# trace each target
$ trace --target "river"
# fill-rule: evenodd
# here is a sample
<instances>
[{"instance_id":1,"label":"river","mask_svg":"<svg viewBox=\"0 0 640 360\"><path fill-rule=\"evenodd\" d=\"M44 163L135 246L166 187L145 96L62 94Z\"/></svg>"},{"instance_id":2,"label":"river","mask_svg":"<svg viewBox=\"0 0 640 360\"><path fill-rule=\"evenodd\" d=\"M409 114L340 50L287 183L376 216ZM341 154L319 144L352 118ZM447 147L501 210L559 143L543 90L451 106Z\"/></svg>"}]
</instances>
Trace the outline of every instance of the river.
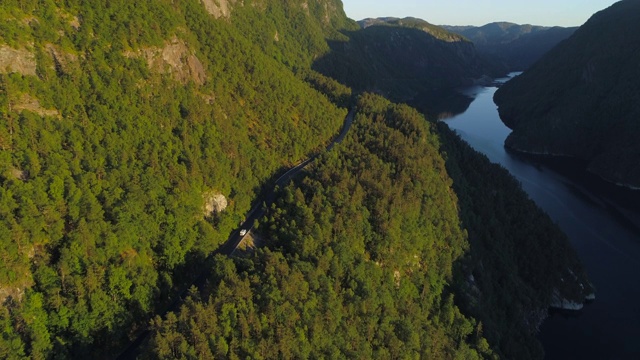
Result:
<instances>
[{"instance_id":1,"label":"river","mask_svg":"<svg viewBox=\"0 0 640 360\"><path fill-rule=\"evenodd\" d=\"M606 183L587 173L574 161L566 159L548 159L528 157L506 151L502 144L510 131L500 120L492 99L497 87L475 87L464 90L465 95L474 98L467 111L444 121L477 150L485 154L491 161L502 165L521 182L523 188L529 195L562 229L569 237L585 266L592 282L596 288L597 299L576 314L551 313L548 319L543 323L539 337L545 347L546 359L640 359L640 249L640 191L625 190Z\"/></svg>"}]
</instances>

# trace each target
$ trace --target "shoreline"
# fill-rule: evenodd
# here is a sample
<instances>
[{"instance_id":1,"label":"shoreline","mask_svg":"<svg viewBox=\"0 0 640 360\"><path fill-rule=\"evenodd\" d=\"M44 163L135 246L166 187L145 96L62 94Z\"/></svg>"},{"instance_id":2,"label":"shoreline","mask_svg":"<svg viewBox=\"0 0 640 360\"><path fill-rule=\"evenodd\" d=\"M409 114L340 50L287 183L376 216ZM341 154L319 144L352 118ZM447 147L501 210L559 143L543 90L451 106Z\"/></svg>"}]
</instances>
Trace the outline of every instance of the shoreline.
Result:
<instances>
[{"instance_id":1,"label":"shoreline","mask_svg":"<svg viewBox=\"0 0 640 360\"><path fill-rule=\"evenodd\" d=\"M640 190L640 186L636 186L611 180L602 175L592 171L588 167L588 161L580 158L574 155L562 154L563 153L542 152L529 150L525 150L511 146L504 145L508 152L530 156L535 158L546 159L557 159L582 163L580 164L584 172L597 177L607 183L618 187L619 188L635 192Z\"/></svg>"},{"instance_id":2,"label":"shoreline","mask_svg":"<svg viewBox=\"0 0 640 360\"><path fill-rule=\"evenodd\" d=\"M622 218L640 234L640 191L631 187L621 185L611 181L587 169L585 161L576 157L562 154L552 155L521 151L505 146L507 152L520 157L526 161L532 162L536 166L544 166L570 182L573 188L591 201L616 212Z\"/></svg>"}]
</instances>

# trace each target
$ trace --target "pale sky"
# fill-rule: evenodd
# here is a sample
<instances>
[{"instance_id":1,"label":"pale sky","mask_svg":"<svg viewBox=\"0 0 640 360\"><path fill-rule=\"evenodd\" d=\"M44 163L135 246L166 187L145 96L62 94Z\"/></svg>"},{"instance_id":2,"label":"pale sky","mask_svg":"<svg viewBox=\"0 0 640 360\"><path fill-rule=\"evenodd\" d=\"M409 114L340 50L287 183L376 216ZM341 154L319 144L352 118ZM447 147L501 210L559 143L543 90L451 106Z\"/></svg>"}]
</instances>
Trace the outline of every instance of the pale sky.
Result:
<instances>
[{"instance_id":1,"label":"pale sky","mask_svg":"<svg viewBox=\"0 0 640 360\"><path fill-rule=\"evenodd\" d=\"M369 18L391 16L400 18L410 16L420 18L436 25L483 25L491 22L506 21L521 24L528 24L548 26L580 26L594 13L610 6L616 0L469 0L342 0L347 16L355 20Z\"/></svg>"}]
</instances>

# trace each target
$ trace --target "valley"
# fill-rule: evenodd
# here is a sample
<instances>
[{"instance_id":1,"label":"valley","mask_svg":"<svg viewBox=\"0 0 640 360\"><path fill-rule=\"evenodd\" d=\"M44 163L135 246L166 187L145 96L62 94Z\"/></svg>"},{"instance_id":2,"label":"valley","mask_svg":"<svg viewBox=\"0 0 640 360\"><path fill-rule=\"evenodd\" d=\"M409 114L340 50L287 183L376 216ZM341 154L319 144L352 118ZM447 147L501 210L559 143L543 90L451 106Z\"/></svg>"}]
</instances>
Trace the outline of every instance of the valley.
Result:
<instances>
[{"instance_id":1,"label":"valley","mask_svg":"<svg viewBox=\"0 0 640 360\"><path fill-rule=\"evenodd\" d=\"M133 3L123 0L5 0L0 7L0 206L0 359L138 358L143 359L327 358L542 359L546 354L562 354L548 342L549 307L579 308L597 292L598 299L583 311L613 303L610 288L579 243L551 206L528 193L530 183L555 181L522 177L490 162L491 151L503 152L495 125L467 130L479 134L493 128L487 159L440 120L452 115L483 117L473 111L492 80L520 67L535 72L553 44L566 44L587 31L561 29L504 23L464 29L441 27L414 17L370 18L357 22L347 17L341 0L159 1ZM587 226L587 233L601 234L591 243L633 253L633 247L601 241L606 236ZM255 237L259 244L250 251L233 252L243 237ZM498 26L501 32L485 49L480 39ZM477 100L458 90L476 85ZM580 202L572 200L568 212L578 217ZM509 105L500 106L511 125ZM469 29L485 35L454 33Z\"/></svg>"},{"instance_id":2,"label":"valley","mask_svg":"<svg viewBox=\"0 0 640 360\"><path fill-rule=\"evenodd\" d=\"M640 211L638 207L640 194L627 190L617 189L588 174L579 167L569 165L571 160L553 161L543 158L533 158L508 151L503 144L510 131L501 121L492 98L496 88L477 88L472 92L475 100L465 113L444 121L458 133L477 150L487 155L490 160L503 166L518 179L529 196L556 221L570 239L582 259L596 290L597 296L595 301L586 305L580 313L552 311L550 317L542 324L539 335L544 345L546 357L551 359L574 358L626 358L639 351L633 339L639 332L637 314L634 303L627 300L640 296L640 289L633 280L640 256L640 229L637 222Z\"/></svg>"}]
</instances>

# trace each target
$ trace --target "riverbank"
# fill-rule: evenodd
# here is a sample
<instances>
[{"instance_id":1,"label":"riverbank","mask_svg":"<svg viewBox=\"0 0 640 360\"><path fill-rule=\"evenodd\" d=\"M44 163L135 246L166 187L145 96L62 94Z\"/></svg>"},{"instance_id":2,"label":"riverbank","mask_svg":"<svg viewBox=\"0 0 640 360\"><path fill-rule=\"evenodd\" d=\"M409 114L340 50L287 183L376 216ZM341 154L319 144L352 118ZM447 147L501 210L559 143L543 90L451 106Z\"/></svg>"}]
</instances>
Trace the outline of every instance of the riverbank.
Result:
<instances>
[{"instance_id":1,"label":"riverbank","mask_svg":"<svg viewBox=\"0 0 640 360\"><path fill-rule=\"evenodd\" d=\"M635 277L640 266L640 198L640 194L608 183L596 176L584 171L576 161L563 161L559 158L538 157L511 152L504 149L504 141L510 132L498 117L497 108L492 99L496 87L481 89L474 88L475 99L464 113L444 121L475 149L483 153L493 162L500 164L519 180L524 190L565 232L585 265L592 281L598 292L598 299L578 312L551 311L541 327L539 337L543 344L547 359L589 358L616 359L637 358L640 354L640 345L635 339L640 338L640 312L635 302L640 295L640 285Z\"/></svg>"},{"instance_id":2,"label":"riverbank","mask_svg":"<svg viewBox=\"0 0 640 360\"><path fill-rule=\"evenodd\" d=\"M600 176L587 170L587 162L582 160L567 156L552 156L527 153L506 149L507 153L520 160L538 168L545 167L570 180L576 194L599 206L607 207L614 212L629 225L640 231L640 191L615 184Z\"/></svg>"}]
</instances>

